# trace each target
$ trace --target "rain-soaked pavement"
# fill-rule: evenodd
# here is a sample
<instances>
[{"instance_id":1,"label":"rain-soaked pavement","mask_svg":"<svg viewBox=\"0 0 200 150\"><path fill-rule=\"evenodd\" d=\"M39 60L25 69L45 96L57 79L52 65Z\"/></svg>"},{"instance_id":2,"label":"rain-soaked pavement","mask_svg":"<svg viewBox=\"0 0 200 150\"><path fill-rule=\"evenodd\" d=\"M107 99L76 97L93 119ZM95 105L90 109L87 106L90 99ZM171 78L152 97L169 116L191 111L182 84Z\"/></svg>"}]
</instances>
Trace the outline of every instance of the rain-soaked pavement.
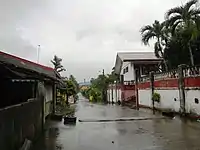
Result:
<instances>
[{"instance_id":1,"label":"rain-soaked pavement","mask_svg":"<svg viewBox=\"0 0 200 150\"><path fill-rule=\"evenodd\" d=\"M200 123L195 122L191 123L183 123L180 119L176 118L174 119L160 119L144 120L134 121L112 122L77 122L76 126L68 125L64 125L63 122L52 122L52 121L47 124L48 128L47 127L45 138L43 138L38 142L34 148L34 150L180 150L200 150ZM78 119L108 119L128 117L152 117L152 114L150 112L146 112L142 110L138 111L124 107L119 106L91 104L86 100L81 96L77 106L77 110L76 115Z\"/></svg>"}]
</instances>

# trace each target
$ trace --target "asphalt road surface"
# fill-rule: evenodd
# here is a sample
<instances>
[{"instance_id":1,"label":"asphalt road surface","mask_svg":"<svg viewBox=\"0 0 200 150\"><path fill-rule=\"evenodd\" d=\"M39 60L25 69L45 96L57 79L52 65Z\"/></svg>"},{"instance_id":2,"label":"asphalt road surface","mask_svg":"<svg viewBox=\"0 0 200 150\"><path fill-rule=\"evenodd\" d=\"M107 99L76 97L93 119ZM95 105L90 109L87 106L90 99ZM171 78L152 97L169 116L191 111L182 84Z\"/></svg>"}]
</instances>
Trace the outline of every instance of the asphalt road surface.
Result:
<instances>
[{"instance_id":1,"label":"asphalt road surface","mask_svg":"<svg viewBox=\"0 0 200 150\"><path fill-rule=\"evenodd\" d=\"M114 105L109 105L91 104L80 95L80 99L77 105L76 112L77 120L76 125L65 125L61 122L48 121L47 125L47 129L44 138L41 138L34 148L36 150L180 150L200 150L200 123L196 122L183 122L177 116L173 119L164 119L160 115L153 116L151 112L147 112L143 110L138 111L125 107ZM119 121L114 121L121 118L125 120ZM130 118L135 118L131 120L127 120ZM78 122L79 118L82 122ZM145 118L147 119L140 119Z\"/></svg>"}]
</instances>

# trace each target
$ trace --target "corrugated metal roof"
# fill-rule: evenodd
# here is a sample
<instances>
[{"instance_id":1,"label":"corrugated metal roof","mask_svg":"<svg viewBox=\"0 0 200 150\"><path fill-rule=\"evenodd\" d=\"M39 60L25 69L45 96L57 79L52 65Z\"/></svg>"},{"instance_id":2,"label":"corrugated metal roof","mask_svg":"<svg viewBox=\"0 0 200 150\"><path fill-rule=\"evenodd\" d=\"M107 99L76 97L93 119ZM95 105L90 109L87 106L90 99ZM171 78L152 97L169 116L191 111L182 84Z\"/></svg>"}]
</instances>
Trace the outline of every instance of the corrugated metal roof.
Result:
<instances>
[{"instance_id":1,"label":"corrugated metal roof","mask_svg":"<svg viewBox=\"0 0 200 150\"><path fill-rule=\"evenodd\" d=\"M156 57L154 53L155 52L119 52L118 55L122 61L126 61L127 60L131 61L138 60L163 60L161 59Z\"/></svg>"},{"instance_id":2,"label":"corrugated metal roof","mask_svg":"<svg viewBox=\"0 0 200 150\"><path fill-rule=\"evenodd\" d=\"M157 58L154 53L155 52L118 52L117 55L115 65L115 70L114 70L116 74L120 74L122 67L123 63L126 62L131 62L140 63L140 64L145 62L148 63L157 63L162 61L162 58Z\"/></svg>"},{"instance_id":3,"label":"corrugated metal roof","mask_svg":"<svg viewBox=\"0 0 200 150\"><path fill-rule=\"evenodd\" d=\"M0 61L4 63L10 64L15 66L21 68L32 71L37 72L37 73L45 75L46 77L50 77L51 78L56 79L57 76L53 68L41 65L42 64L38 64L34 62L32 62L30 61L13 55L5 53L5 52L0 51Z\"/></svg>"}]
</instances>

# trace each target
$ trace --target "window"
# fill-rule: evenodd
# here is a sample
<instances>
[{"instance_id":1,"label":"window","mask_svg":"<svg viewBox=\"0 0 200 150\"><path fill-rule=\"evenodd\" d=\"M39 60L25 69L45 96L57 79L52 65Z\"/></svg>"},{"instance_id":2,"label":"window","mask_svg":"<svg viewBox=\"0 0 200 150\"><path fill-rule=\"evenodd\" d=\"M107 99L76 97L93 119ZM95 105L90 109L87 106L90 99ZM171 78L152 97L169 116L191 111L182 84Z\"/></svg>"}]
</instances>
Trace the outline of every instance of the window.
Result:
<instances>
[{"instance_id":1,"label":"window","mask_svg":"<svg viewBox=\"0 0 200 150\"><path fill-rule=\"evenodd\" d=\"M128 65L127 67L123 69L123 74L127 73L128 71Z\"/></svg>"},{"instance_id":2,"label":"window","mask_svg":"<svg viewBox=\"0 0 200 150\"><path fill-rule=\"evenodd\" d=\"M123 69L123 74L125 74L126 73L126 69Z\"/></svg>"},{"instance_id":3,"label":"window","mask_svg":"<svg viewBox=\"0 0 200 150\"><path fill-rule=\"evenodd\" d=\"M196 104L199 104L199 100L200 99L196 98L194 99Z\"/></svg>"},{"instance_id":4,"label":"window","mask_svg":"<svg viewBox=\"0 0 200 150\"><path fill-rule=\"evenodd\" d=\"M128 65L126 68L126 74L128 71Z\"/></svg>"}]
</instances>

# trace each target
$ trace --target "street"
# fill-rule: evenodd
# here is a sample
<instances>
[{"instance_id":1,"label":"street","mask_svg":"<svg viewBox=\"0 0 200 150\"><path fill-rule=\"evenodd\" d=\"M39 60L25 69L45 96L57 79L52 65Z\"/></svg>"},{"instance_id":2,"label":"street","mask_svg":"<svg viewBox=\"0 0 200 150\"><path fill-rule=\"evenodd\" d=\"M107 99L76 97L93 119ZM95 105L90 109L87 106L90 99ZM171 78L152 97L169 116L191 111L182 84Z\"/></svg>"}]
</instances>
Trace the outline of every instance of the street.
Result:
<instances>
[{"instance_id":1,"label":"street","mask_svg":"<svg viewBox=\"0 0 200 150\"><path fill-rule=\"evenodd\" d=\"M167 119L155 119L127 121L122 121L114 122L116 121L106 122L79 122L78 119L84 120L93 119L107 119L137 117L153 117L152 112L147 112L143 110L137 111L129 108L116 105L109 105L91 104L80 95L80 99L77 105L76 115L77 117L77 121L76 125L64 125L63 122L58 122L48 121L47 128L45 138L43 138L35 145L34 150L56 150L54 149L62 150L179 150L195 150L200 149L199 134L200 136L200 125L198 122L188 123L184 123L177 117L174 119L165 118Z\"/></svg>"}]
</instances>

